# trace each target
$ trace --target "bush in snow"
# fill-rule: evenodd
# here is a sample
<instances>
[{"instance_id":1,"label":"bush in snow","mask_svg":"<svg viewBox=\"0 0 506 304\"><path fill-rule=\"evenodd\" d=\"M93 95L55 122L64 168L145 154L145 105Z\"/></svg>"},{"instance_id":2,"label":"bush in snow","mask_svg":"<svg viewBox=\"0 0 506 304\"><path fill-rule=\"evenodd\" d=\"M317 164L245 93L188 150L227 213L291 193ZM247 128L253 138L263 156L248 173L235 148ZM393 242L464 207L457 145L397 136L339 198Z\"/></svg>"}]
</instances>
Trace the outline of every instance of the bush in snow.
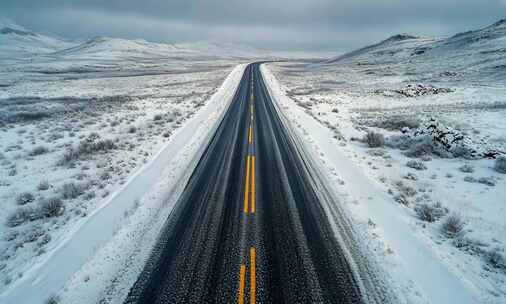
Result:
<instances>
[{"instance_id":1,"label":"bush in snow","mask_svg":"<svg viewBox=\"0 0 506 304\"><path fill-rule=\"evenodd\" d=\"M368 144L369 147L371 148L380 147L384 145L385 143L385 139L383 135L384 134L374 132L372 131L368 131L366 135L364 136L363 141Z\"/></svg>"},{"instance_id":2,"label":"bush in snow","mask_svg":"<svg viewBox=\"0 0 506 304\"><path fill-rule=\"evenodd\" d=\"M407 142L408 146L409 146L404 154L409 157L417 158L433 154L442 157L449 157L450 155L448 152L441 149L435 144L431 138L427 136L423 136L415 140L411 140Z\"/></svg>"},{"instance_id":3,"label":"bush in snow","mask_svg":"<svg viewBox=\"0 0 506 304\"><path fill-rule=\"evenodd\" d=\"M412 180L414 181L418 180L418 178L414 173L409 172L404 176L402 177L406 179L408 180Z\"/></svg>"},{"instance_id":4,"label":"bush in snow","mask_svg":"<svg viewBox=\"0 0 506 304\"><path fill-rule=\"evenodd\" d=\"M417 85L408 84L405 88L401 89L393 90L392 91L406 97L413 97L427 95L434 95L444 93L450 93L455 91L449 88L437 88L431 85L415 84Z\"/></svg>"},{"instance_id":5,"label":"bush in snow","mask_svg":"<svg viewBox=\"0 0 506 304\"><path fill-rule=\"evenodd\" d=\"M453 213L447 217L443 223L441 227L441 231L448 237L453 238L458 236L462 234L463 230L465 224L460 215L456 213Z\"/></svg>"},{"instance_id":6,"label":"bush in snow","mask_svg":"<svg viewBox=\"0 0 506 304\"><path fill-rule=\"evenodd\" d=\"M76 198L82 194L83 194L86 187L82 185L78 185L72 182L68 183L66 183L62 185L61 191L60 191L64 199L72 199Z\"/></svg>"},{"instance_id":7,"label":"bush in snow","mask_svg":"<svg viewBox=\"0 0 506 304\"><path fill-rule=\"evenodd\" d=\"M8 172L8 176L13 176L17 175L17 169L15 168L11 168Z\"/></svg>"},{"instance_id":8,"label":"bush in snow","mask_svg":"<svg viewBox=\"0 0 506 304\"><path fill-rule=\"evenodd\" d=\"M404 154L409 157L413 158L417 158L422 157L428 155L435 155L446 158L451 156L451 154L443 149L435 143L431 137L426 135L420 136L412 136L405 134L400 135L390 136L388 142L387 141L388 146L405 151Z\"/></svg>"},{"instance_id":9,"label":"bush in snow","mask_svg":"<svg viewBox=\"0 0 506 304\"><path fill-rule=\"evenodd\" d=\"M56 131L52 133L48 136L47 141L49 142L53 142L59 139L64 138L64 134L62 133L60 133Z\"/></svg>"},{"instance_id":10,"label":"bush in snow","mask_svg":"<svg viewBox=\"0 0 506 304\"><path fill-rule=\"evenodd\" d=\"M413 129L417 129L420 125L420 120L416 117L412 116L398 115L393 115L378 121L373 122L371 125L380 128L393 131L400 131L406 128Z\"/></svg>"},{"instance_id":11,"label":"bush in snow","mask_svg":"<svg viewBox=\"0 0 506 304\"><path fill-rule=\"evenodd\" d=\"M25 223L26 222L37 219L38 217L35 209L30 207L20 207L10 214L7 218L6 225L9 227L13 227L21 225Z\"/></svg>"},{"instance_id":12,"label":"bush in snow","mask_svg":"<svg viewBox=\"0 0 506 304\"><path fill-rule=\"evenodd\" d=\"M45 302L45 304L58 304L60 303L60 299L59 297L55 295L51 295Z\"/></svg>"},{"instance_id":13,"label":"bush in snow","mask_svg":"<svg viewBox=\"0 0 506 304\"><path fill-rule=\"evenodd\" d=\"M436 203L431 205L427 204L422 204L415 207L415 211L419 219L425 221L430 222L434 222L436 221L443 216L448 213L448 210L442 206L439 202Z\"/></svg>"},{"instance_id":14,"label":"bush in snow","mask_svg":"<svg viewBox=\"0 0 506 304\"><path fill-rule=\"evenodd\" d=\"M58 197L54 197L43 200L40 204L40 213L45 217L53 217L58 216L62 214L64 210L63 201Z\"/></svg>"},{"instance_id":15,"label":"bush in snow","mask_svg":"<svg viewBox=\"0 0 506 304\"><path fill-rule=\"evenodd\" d=\"M488 246L488 244L486 244L477 239L474 239L463 236L460 236L454 239L453 238L452 244L457 248L461 250L469 253L473 255L479 255L483 254L483 249L481 248Z\"/></svg>"},{"instance_id":16,"label":"bush in snow","mask_svg":"<svg viewBox=\"0 0 506 304\"><path fill-rule=\"evenodd\" d=\"M453 157L456 158L472 159L476 159L477 157L476 152L477 151L472 148L467 146L461 145L455 145L450 151Z\"/></svg>"},{"instance_id":17,"label":"bush in snow","mask_svg":"<svg viewBox=\"0 0 506 304\"><path fill-rule=\"evenodd\" d=\"M113 141L109 139L101 140L99 135L96 133L91 133L85 140L81 141L78 147L79 154L87 155L102 151L107 151L116 148L116 146Z\"/></svg>"},{"instance_id":18,"label":"bush in snow","mask_svg":"<svg viewBox=\"0 0 506 304\"><path fill-rule=\"evenodd\" d=\"M25 243L29 243L37 241L39 238L45 235L45 230L39 225L32 225L28 231L24 234L23 242Z\"/></svg>"},{"instance_id":19,"label":"bush in snow","mask_svg":"<svg viewBox=\"0 0 506 304\"><path fill-rule=\"evenodd\" d=\"M48 190L50 186L49 182L46 180L42 180L39 184L37 188L37 189L42 191L44 190Z\"/></svg>"},{"instance_id":20,"label":"bush in snow","mask_svg":"<svg viewBox=\"0 0 506 304\"><path fill-rule=\"evenodd\" d=\"M91 191L87 193L83 196L84 201L85 200L90 200L96 197L96 193L93 191Z\"/></svg>"},{"instance_id":21,"label":"bush in snow","mask_svg":"<svg viewBox=\"0 0 506 304\"><path fill-rule=\"evenodd\" d=\"M471 183L473 183L477 182L476 178L475 178L472 176L468 176L470 175L466 176L462 179L465 181Z\"/></svg>"},{"instance_id":22,"label":"bush in snow","mask_svg":"<svg viewBox=\"0 0 506 304\"><path fill-rule=\"evenodd\" d=\"M401 181L397 181L395 184L396 187L402 195L404 195L408 197L412 197L416 195L417 194L417 190L410 186L405 184Z\"/></svg>"},{"instance_id":23,"label":"bush in snow","mask_svg":"<svg viewBox=\"0 0 506 304\"><path fill-rule=\"evenodd\" d=\"M495 171L500 172L498 173L506 174L506 156L498 156L496 159L494 167Z\"/></svg>"},{"instance_id":24,"label":"bush in snow","mask_svg":"<svg viewBox=\"0 0 506 304\"><path fill-rule=\"evenodd\" d=\"M450 127L438 122L434 119L430 119L413 131L408 131L404 134L389 137L388 145L402 150L406 150L405 155L409 157L420 157L424 155L433 154L445 158L463 158L467 159L486 158L495 158L498 152L491 148L475 142L467 135Z\"/></svg>"},{"instance_id":25,"label":"bush in snow","mask_svg":"<svg viewBox=\"0 0 506 304\"><path fill-rule=\"evenodd\" d=\"M496 185L496 181L494 177L481 177L477 179L472 176L470 176L468 175L463 178L464 181L471 183L478 183L493 187L494 186Z\"/></svg>"},{"instance_id":26,"label":"bush in snow","mask_svg":"<svg viewBox=\"0 0 506 304\"><path fill-rule=\"evenodd\" d=\"M496 182L494 178L492 177L481 177L476 181L479 183L484 184L488 186L495 186Z\"/></svg>"},{"instance_id":27,"label":"bush in snow","mask_svg":"<svg viewBox=\"0 0 506 304\"><path fill-rule=\"evenodd\" d=\"M495 248L487 253L485 257L488 264L497 269L506 269L506 259L502 253L501 252L499 248Z\"/></svg>"},{"instance_id":28,"label":"bush in snow","mask_svg":"<svg viewBox=\"0 0 506 304\"><path fill-rule=\"evenodd\" d=\"M424 163L414 160L409 160L406 164L407 167L412 168L416 170L426 170L427 168Z\"/></svg>"},{"instance_id":29,"label":"bush in snow","mask_svg":"<svg viewBox=\"0 0 506 304\"><path fill-rule=\"evenodd\" d=\"M111 177L110 173L106 171L102 172L104 173L101 173L100 178L102 180L109 180Z\"/></svg>"},{"instance_id":30,"label":"bush in snow","mask_svg":"<svg viewBox=\"0 0 506 304\"><path fill-rule=\"evenodd\" d=\"M405 206L407 206L409 205L409 201L406 197L405 195L399 194L395 196L394 195L394 199L396 202Z\"/></svg>"},{"instance_id":31,"label":"bush in snow","mask_svg":"<svg viewBox=\"0 0 506 304\"><path fill-rule=\"evenodd\" d=\"M35 111L22 111L14 113L13 117L9 120L13 121L12 120L20 122L26 121L39 120L45 118L50 117L50 113L45 111L37 111L33 110Z\"/></svg>"},{"instance_id":32,"label":"bush in snow","mask_svg":"<svg viewBox=\"0 0 506 304\"><path fill-rule=\"evenodd\" d=\"M137 130L138 129L134 126L130 126L128 130L128 133L132 133L131 134L136 132Z\"/></svg>"},{"instance_id":33,"label":"bush in snow","mask_svg":"<svg viewBox=\"0 0 506 304\"><path fill-rule=\"evenodd\" d=\"M66 165L74 161L75 160L79 159L80 154L79 154L77 150L72 149L68 149L63 155L62 159L57 163L60 165Z\"/></svg>"},{"instance_id":34,"label":"bush in snow","mask_svg":"<svg viewBox=\"0 0 506 304\"><path fill-rule=\"evenodd\" d=\"M42 146L38 146L31 150L29 154L31 156L35 156L47 153L49 151L46 147Z\"/></svg>"},{"instance_id":35,"label":"bush in snow","mask_svg":"<svg viewBox=\"0 0 506 304\"><path fill-rule=\"evenodd\" d=\"M163 116L160 114L156 114L155 116L154 114L153 120L157 121L162 120Z\"/></svg>"},{"instance_id":36,"label":"bush in snow","mask_svg":"<svg viewBox=\"0 0 506 304\"><path fill-rule=\"evenodd\" d=\"M87 156L93 154L97 152L105 152L112 149L115 149L116 147L115 143L110 139L106 139L104 140L100 139L100 135L96 133L91 133L88 137L80 142L77 148L72 148L66 151L61 159L58 164L61 165L66 165L82 157Z\"/></svg>"},{"instance_id":37,"label":"bush in snow","mask_svg":"<svg viewBox=\"0 0 506 304\"><path fill-rule=\"evenodd\" d=\"M23 192L16 197L16 201L18 205L24 205L28 203L33 202L35 199L34 195L30 192Z\"/></svg>"},{"instance_id":38,"label":"bush in snow","mask_svg":"<svg viewBox=\"0 0 506 304\"><path fill-rule=\"evenodd\" d=\"M459 169L461 172L468 173L473 173L474 171L474 167L468 164L464 164L463 166L459 167Z\"/></svg>"}]
</instances>

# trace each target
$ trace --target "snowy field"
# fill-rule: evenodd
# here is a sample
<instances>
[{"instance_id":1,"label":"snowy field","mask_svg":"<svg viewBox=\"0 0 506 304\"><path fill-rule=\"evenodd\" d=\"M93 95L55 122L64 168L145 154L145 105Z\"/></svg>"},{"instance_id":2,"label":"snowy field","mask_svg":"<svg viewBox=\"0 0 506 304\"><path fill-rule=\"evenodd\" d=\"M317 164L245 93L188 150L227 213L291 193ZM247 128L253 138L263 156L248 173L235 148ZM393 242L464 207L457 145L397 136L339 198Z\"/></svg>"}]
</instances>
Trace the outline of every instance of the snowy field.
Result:
<instances>
[{"instance_id":1,"label":"snowy field","mask_svg":"<svg viewBox=\"0 0 506 304\"><path fill-rule=\"evenodd\" d=\"M0 292L15 286L52 257L56 249L67 244L72 235L93 221L97 222L96 213L114 201L116 218L107 218L96 227L88 249L95 250L92 243L101 238L97 234L108 235L121 226L107 220L123 221L137 210L149 184L159 181L142 172L156 159L172 160L159 155L162 150L176 158L176 153L197 134L206 133L226 103L241 73L240 69L235 72L227 91L218 95L224 99L211 101L227 77L239 63L246 62L247 50L233 52L215 45L197 44L171 45L107 38L96 38L80 43L71 43L33 33L13 24L0 30L0 200L3 204L0 213ZM138 189L129 193L128 201L115 199L119 191L124 192L127 187ZM183 135L176 136L184 126L193 124L193 128ZM193 118L202 108L208 114L199 120ZM179 156L181 170L188 161L183 156ZM208 126L206 132L200 130L196 121ZM64 274L66 262L61 260L57 262ZM129 185L140 174L136 185ZM161 175L161 169L150 175ZM81 244L84 253L88 244ZM88 258L81 253L84 263Z\"/></svg>"},{"instance_id":2,"label":"snowy field","mask_svg":"<svg viewBox=\"0 0 506 304\"><path fill-rule=\"evenodd\" d=\"M159 230L183 188L239 83L246 63L274 56L252 48L204 43L166 44L100 37L74 43L35 33L16 25L0 21L0 245L0 303L42 303L56 294L61 303L121 303L143 266ZM270 63L261 67L271 95L318 161L353 220L368 249L403 303L506 303L506 293L506 121L506 20L486 28L445 38L421 38L402 33L369 47L323 61Z\"/></svg>"},{"instance_id":3,"label":"snowy field","mask_svg":"<svg viewBox=\"0 0 506 304\"><path fill-rule=\"evenodd\" d=\"M273 94L286 114L312 148L317 152L365 237L370 248L406 303L506 303L506 162L506 20L489 27L447 38L421 38L405 34L394 36L378 44L319 63L271 63L263 70Z\"/></svg>"}]
</instances>

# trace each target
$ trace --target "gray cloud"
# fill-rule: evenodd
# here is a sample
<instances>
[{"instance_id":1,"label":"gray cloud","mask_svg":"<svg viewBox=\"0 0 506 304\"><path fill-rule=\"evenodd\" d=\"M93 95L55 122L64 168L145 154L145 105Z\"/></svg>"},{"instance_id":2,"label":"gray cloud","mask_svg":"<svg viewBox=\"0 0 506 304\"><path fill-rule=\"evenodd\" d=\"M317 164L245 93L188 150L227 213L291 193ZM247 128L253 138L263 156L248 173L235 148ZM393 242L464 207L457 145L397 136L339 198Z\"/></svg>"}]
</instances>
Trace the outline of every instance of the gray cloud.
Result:
<instances>
[{"instance_id":1,"label":"gray cloud","mask_svg":"<svg viewBox=\"0 0 506 304\"><path fill-rule=\"evenodd\" d=\"M55 0L49 1L27 0L3 0L0 4L0 17L6 17L36 31L51 32L65 37L76 38L102 35L170 42L201 40L226 41L246 43L261 47L278 49L343 50L355 48L385 38L394 33L405 32L423 35L446 35L487 25L506 15L506 0L361 0L247 0L112 0Z\"/></svg>"}]
</instances>

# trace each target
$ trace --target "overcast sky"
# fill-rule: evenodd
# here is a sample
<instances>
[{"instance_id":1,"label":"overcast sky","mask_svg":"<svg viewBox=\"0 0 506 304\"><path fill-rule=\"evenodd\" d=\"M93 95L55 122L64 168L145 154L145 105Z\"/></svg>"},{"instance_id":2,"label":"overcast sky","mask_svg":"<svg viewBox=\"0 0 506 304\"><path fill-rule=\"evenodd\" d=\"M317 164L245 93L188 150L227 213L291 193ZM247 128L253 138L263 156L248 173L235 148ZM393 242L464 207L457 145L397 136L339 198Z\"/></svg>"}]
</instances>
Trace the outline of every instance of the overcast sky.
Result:
<instances>
[{"instance_id":1,"label":"overcast sky","mask_svg":"<svg viewBox=\"0 0 506 304\"><path fill-rule=\"evenodd\" d=\"M384 39L393 34L404 32L421 35L447 35L488 25L506 16L506 0L0 0L0 18L5 18L37 32L53 33L71 39L96 36L106 36L130 38L141 38L152 41L174 42L204 40L246 43L258 47L287 50L302 50L345 51Z\"/></svg>"}]
</instances>

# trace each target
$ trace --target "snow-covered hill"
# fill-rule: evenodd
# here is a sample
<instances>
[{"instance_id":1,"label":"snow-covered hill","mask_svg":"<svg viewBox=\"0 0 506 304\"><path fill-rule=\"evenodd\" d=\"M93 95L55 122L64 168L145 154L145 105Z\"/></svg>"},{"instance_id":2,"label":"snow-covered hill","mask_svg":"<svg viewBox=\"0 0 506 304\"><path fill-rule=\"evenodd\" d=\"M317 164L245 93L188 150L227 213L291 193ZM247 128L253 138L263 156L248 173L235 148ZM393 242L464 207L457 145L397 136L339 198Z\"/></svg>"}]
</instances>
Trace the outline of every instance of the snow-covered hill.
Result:
<instances>
[{"instance_id":1,"label":"snow-covered hill","mask_svg":"<svg viewBox=\"0 0 506 304\"><path fill-rule=\"evenodd\" d=\"M375 59L382 60L388 60L390 61L409 58L408 57L412 54L414 50L424 45L429 45L437 41L437 39L429 38L423 38L403 33L405 34L398 34L391 37L378 43L335 57L323 62L327 64L350 61L367 60L373 55Z\"/></svg>"},{"instance_id":2,"label":"snow-covered hill","mask_svg":"<svg viewBox=\"0 0 506 304\"><path fill-rule=\"evenodd\" d=\"M263 59L277 57L274 53L244 45L203 41L174 44L149 42L141 39L127 39L107 37L95 37L81 42L69 42L47 35L39 34L7 21L0 21L0 60L5 63L20 60L36 61L37 57L43 61L95 59L100 60L119 60L166 59L181 60L196 59L200 60L215 59Z\"/></svg>"},{"instance_id":3,"label":"snow-covered hill","mask_svg":"<svg viewBox=\"0 0 506 304\"><path fill-rule=\"evenodd\" d=\"M478 30L461 33L445 38L426 38L405 34L395 35L379 43L362 48L322 62L316 66L331 68L336 65L344 65L355 64L365 66L375 65L372 72L379 72L378 69L388 69L389 73L400 74L396 69L403 70L408 66L413 69L412 73L433 73L438 75L443 73L446 75L465 74L469 77L480 78L485 76L484 80L494 80L503 81L506 77L506 20L501 20L489 26Z\"/></svg>"},{"instance_id":4,"label":"snow-covered hill","mask_svg":"<svg viewBox=\"0 0 506 304\"><path fill-rule=\"evenodd\" d=\"M70 42L31 31L10 22L0 21L0 86L12 89L11 84L37 80L43 75L48 75L54 80L72 78L89 78L109 76L142 75L148 75L168 73L176 73L199 70L204 71L209 69L210 65L219 65L226 66L235 63L274 58L273 54L247 46L243 46L226 43L200 42L174 44L149 42L141 39L127 39L107 37L98 37ZM5 94L10 95L0 90L0 97Z\"/></svg>"},{"instance_id":5,"label":"snow-covered hill","mask_svg":"<svg viewBox=\"0 0 506 304\"><path fill-rule=\"evenodd\" d=\"M203 41L174 43L161 43L151 42L141 39L128 39L109 37L99 37L71 42L32 31L7 21L0 20L0 62L6 64L11 63L28 62L31 70L39 70L41 65L50 69L51 74L56 69L68 69L71 62L70 70L82 69L82 64L87 65L86 60L106 62L108 66L111 62L122 62L126 60L136 65L147 60L169 60L169 62L194 60L198 61L215 60L239 60L243 61L297 58L324 58L329 55L315 52L272 51L258 48L243 44L224 42ZM10 66L9 71L21 69L17 66Z\"/></svg>"},{"instance_id":6,"label":"snow-covered hill","mask_svg":"<svg viewBox=\"0 0 506 304\"><path fill-rule=\"evenodd\" d=\"M131 40L118 38L100 37L96 37L75 46L53 53L54 56L60 55L67 58L76 57L118 58L166 58L170 57L175 58L179 58L183 57L188 58L196 57L201 58L271 58L275 56L273 53L263 50L258 49L245 45L240 45L228 43L220 43L204 41L174 44L149 42L141 39Z\"/></svg>"},{"instance_id":7,"label":"snow-covered hill","mask_svg":"<svg viewBox=\"0 0 506 304\"><path fill-rule=\"evenodd\" d=\"M71 44L65 41L52 37L32 32L18 25L4 21L0 21L0 60L6 60L20 58L27 58L36 55L50 53L63 48L69 47Z\"/></svg>"},{"instance_id":8,"label":"snow-covered hill","mask_svg":"<svg viewBox=\"0 0 506 304\"><path fill-rule=\"evenodd\" d=\"M161 56L166 55L177 49L175 46L168 44L151 43L143 40L130 40L117 38L99 37L95 37L77 45L52 53L53 57L58 55L66 57L79 56L99 56L104 59L105 55L112 56L129 56L129 55L146 57Z\"/></svg>"},{"instance_id":9,"label":"snow-covered hill","mask_svg":"<svg viewBox=\"0 0 506 304\"><path fill-rule=\"evenodd\" d=\"M0 20L0 59L27 59L34 56L43 54L51 57L74 58L89 58L112 59L139 58L197 57L244 58L272 58L276 54L245 45L239 45L230 43L202 41L173 44L149 42L142 39L127 39L108 37L96 37L80 42L69 42L53 37L33 32L23 27L8 21Z\"/></svg>"}]
</instances>

